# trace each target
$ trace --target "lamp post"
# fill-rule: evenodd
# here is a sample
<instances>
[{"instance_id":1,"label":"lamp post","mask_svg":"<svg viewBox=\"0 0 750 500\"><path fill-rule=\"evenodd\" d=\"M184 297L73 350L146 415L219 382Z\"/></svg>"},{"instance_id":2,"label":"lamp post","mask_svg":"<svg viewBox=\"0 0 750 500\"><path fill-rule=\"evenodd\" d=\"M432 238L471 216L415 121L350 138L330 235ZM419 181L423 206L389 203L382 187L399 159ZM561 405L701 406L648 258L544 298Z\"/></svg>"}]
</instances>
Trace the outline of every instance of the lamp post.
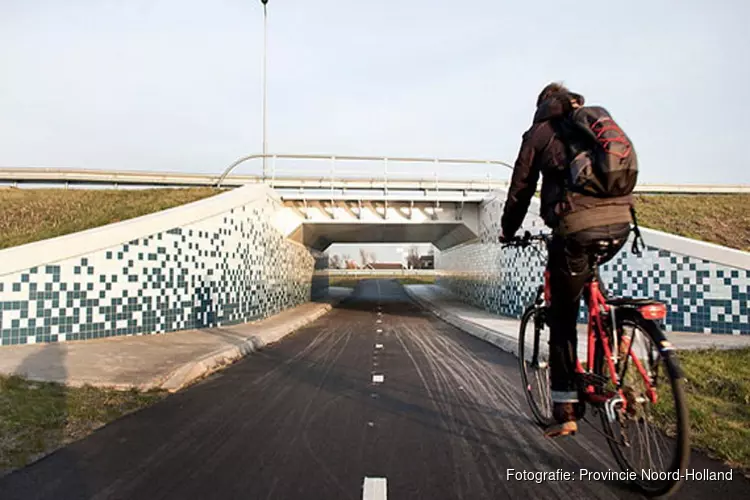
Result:
<instances>
[{"instance_id":1,"label":"lamp post","mask_svg":"<svg viewBox=\"0 0 750 500\"><path fill-rule=\"evenodd\" d=\"M263 81L262 85L263 101L262 109L263 129L262 133L263 137L262 151L263 155L262 161L263 175L263 179L265 180L267 173L267 6L268 0L261 0L263 7L264 26L263 29L264 33L263 52L263 64L262 77Z\"/></svg>"}]
</instances>

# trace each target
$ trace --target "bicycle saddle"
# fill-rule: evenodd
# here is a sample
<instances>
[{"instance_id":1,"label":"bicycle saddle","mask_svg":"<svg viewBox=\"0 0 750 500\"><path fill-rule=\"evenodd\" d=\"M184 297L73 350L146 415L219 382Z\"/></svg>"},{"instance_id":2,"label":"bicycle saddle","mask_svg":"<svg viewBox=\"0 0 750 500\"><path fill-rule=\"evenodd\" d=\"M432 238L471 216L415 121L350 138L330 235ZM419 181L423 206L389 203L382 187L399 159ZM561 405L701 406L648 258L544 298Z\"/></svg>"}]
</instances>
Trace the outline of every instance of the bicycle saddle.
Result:
<instances>
[{"instance_id":1,"label":"bicycle saddle","mask_svg":"<svg viewBox=\"0 0 750 500\"><path fill-rule=\"evenodd\" d=\"M663 303L655 299L645 298L619 297L606 300L608 304L616 306L632 306L634 307L652 305L659 305Z\"/></svg>"}]
</instances>

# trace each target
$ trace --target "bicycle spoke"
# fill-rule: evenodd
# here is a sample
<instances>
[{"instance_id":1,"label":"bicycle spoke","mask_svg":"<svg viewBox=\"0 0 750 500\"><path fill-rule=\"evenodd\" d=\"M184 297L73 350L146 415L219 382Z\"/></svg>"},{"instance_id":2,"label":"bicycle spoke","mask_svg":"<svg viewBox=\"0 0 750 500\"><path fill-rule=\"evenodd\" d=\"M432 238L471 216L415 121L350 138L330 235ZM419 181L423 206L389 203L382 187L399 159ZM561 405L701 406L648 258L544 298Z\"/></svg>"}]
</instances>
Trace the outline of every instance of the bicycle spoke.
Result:
<instances>
[{"instance_id":1,"label":"bicycle spoke","mask_svg":"<svg viewBox=\"0 0 750 500\"><path fill-rule=\"evenodd\" d=\"M644 439L642 435L638 430L636 425L636 431L638 438L638 444L639 442L638 450L640 461L639 459L638 463L642 463L643 462L643 458L645 445Z\"/></svg>"},{"instance_id":2,"label":"bicycle spoke","mask_svg":"<svg viewBox=\"0 0 750 500\"><path fill-rule=\"evenodd\" d=\"M548 369L546 368L541 368L537 370L536 378L537 380L537 386L540 398L540 409L544 416L551 416L550 405L551 396L550 389L549 379L547 375Z\"/></svg>"},{"instance_id":3,"label":"bicycle spoke","mask_svg":"<svg viewBox=\"0 0 750 500\"><path fill-rule=\"evenodd\" d=\"M529 365L528 369L530 373L530 376L534 378L534 382L531 386L531 390L535 392L533 395L536 402L538 403L539 409L543 415L548 416L550 415L549 408L550 392L549 394L549 382L546 368L533 368Z\"/></svg>"},{"instance_id":4,"label":"bicycle spoke","mask_svg":"<svg viewBox=\"0 0 750 500\"><path fill-rule=\"evenodd\" d=\"M662 385L652 385L659 397L656 404L652 403L648 396L648 386L658 380L654 374L667 372L666 367L661 367L664 361L650 337L633 324L631 329L622 328L631 335L632 354L641 364L647 378L638 370L636 362L632 359L622 360L620 365L622 390L626 400L625 408L618 409L619 415L617 421L610 426L617 440L617 448L631 470L649 470L655 472L669 472L673 466L674 462L675 445L662 428L665 424L670 425L674 422L675 409L672 392L667 380L662 380Z\"/></svg>"},{"instance_id":5,"label":"bicycle spoke","mask_svg":"<svg viewBox=\"0 0 750 500\"><path fill-rule=\"evenodd\" d=\"M522 326L521 338L519 340L521 347L519 354L526 396L534 417L540 425L548 425L552 416L551 407L551 393L549 377L549 368L546 358L546 354L542 346L546 345L547 337L544 327L538 330L540 324L535 315L537 311L526 313ZM536 335L540 336L537 340L540 350L536 355L536 361L532 362L534 355L534 347Z\"/></svg>"},{"instance_id":6,"label":"bicycle spoke","mask_svg":"<svg viewBox=\"0 0 750 500\"><path fill-rule=\"evenodd\" d=\"M653 469L653 459L651 451L651 445L650 434L647 423L645 418L640 421L643 422L643 430L645 446L645 451L647 455L648 459L647 463L649 467L649 469Z\"/></svg>"},{"instance_id":7,"label":"bicycle spoke","mask_svg":"<svg viewBox=\"0 0 750 500\"><path fill-rule=\"evenodd\" d=\"M655 443L655 446L660 466L660 470L664 469L666 465L664 461L662 450L662 446L663 440L658 433L654 429L653 435L653 439Z\"/></svg>"}]
</instances>

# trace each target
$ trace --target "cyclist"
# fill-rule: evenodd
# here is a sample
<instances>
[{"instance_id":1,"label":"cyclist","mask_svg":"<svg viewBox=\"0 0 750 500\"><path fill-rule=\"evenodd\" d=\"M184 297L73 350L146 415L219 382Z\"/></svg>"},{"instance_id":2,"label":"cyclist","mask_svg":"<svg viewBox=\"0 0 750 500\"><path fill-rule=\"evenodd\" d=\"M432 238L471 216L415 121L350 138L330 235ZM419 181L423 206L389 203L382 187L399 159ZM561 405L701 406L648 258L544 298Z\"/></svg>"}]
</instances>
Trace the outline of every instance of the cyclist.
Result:
<instances>
[{"instance_id":1,"label":"cyclist","mask_svg":"<svg viewBox=\"0 0 750 500\"><path fill-rule=\"evenodd\" d=\"M592 270L590 264L591 244L596 241L609 240L611 250L602 262L611 259L626 242L630 228L632 199L630 195L613 198L597 198L567 191L565 186L570 147L573 138L566 127L565 119L572 110L584 105L584 97L569 90L559 83L553 83L546 86L539 95L532 126L523 136L521 147L514 168L501 222L501 241L509 241L520 228L536 189L540 173L543 177L541 191L541 217L552 230L553 238L549 248L547 268L550 272L551 302L549 314L550 340L550 377L554 419L556 423L546 430L546 435L552 437L573 434L577 431L576 414L578 399L575 370L577 355L577 319L584 285Z\"/></svg>"}]
</instances>

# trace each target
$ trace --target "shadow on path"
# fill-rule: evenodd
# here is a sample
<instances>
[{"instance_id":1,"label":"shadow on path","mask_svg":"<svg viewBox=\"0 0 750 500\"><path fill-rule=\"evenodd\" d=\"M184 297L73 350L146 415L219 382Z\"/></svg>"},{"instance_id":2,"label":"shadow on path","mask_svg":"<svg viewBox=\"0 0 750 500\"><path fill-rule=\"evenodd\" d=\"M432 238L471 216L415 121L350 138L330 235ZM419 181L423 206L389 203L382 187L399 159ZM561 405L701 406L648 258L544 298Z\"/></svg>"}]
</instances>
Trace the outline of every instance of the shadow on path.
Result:
<instances>
[{"instance_id":1,"label":"shadow on path","mask_svg":"<svg viewBox=\"0 0 750 500\"><path fill-rule=\"evenodd\" d=\"M25 401L18 402L18 410L25 421L19 431L32 441L35 452L26 457L28 467L39 461L43 461L54 455L67 464L66 483L73 481L77 492L76 498L85 499L91 495L85 480L78 467L80 458L65 446L68 439L68 429L70 425L71 398L65 385L68 375L66 367L66 351L63 344L56 342L52 342L25 358L16 370L15 374L29 380ZM17 470L4 477L14 479L21 488L14 488L15 491L24 491L22 499L48 498L54 495L58 485L56 480L40 484L32 484L29 480L34 476L19 474ZM0 498L7 500L18 498L11 492L0 493ZM56 384L45 384L32 382L40 379L56 381ZM4 489L0 478L0 491Z\"/></svg>"}]
</instances>

